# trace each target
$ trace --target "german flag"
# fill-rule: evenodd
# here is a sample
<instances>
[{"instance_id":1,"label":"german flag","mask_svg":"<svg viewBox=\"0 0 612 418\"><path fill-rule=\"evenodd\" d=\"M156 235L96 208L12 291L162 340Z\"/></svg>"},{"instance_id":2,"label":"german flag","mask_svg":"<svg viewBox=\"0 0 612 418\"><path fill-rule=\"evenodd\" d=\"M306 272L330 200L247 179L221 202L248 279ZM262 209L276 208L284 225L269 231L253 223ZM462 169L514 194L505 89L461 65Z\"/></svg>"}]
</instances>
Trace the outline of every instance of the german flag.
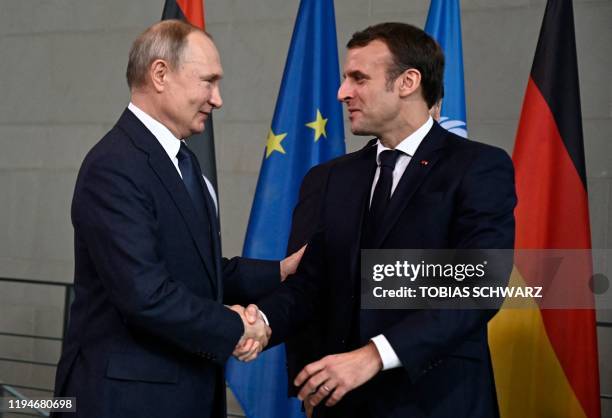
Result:
<instances>
[{"instance_id":1,"label":"german flag","mask_svg":"<svg viewBox=\"0 0 612 418\"><path fill-rule=\"evenodd\" d=\"M203 133L193 136L188 140L190 149L195 153L205 176L213 184L216 194L215 199L218 203L217 171L216 166L214 136L213 129L212 114L206 121L205 129ZM204 0L166 0L164 6L162 16L162 20L171 19L177 19L185 21L204 30L205 28L205 11Z\"/></svg>"},{"instance_id":2,"label":"german flag","mask_svg":"<svg viewBox=\"0 0 612 418\"><path fill-rule=\"evenodd\" d=\"M516 212L516 249L591 249L587 188L573 16L571 0L548 0L525 96L513 153L518 201ZM591 309L539 309L535 303L533 309L501 310L490 324L490 341L501 418L550 417L600 418L600 409L595 312ZM512 279L515 283L530 284L529 269L523 269L516 261ZM589 281L591 261L577 280Z\"/></svg>"},{"instance_id":3,"label":"german flag","mask_svg":"<svg viewBox=\"0 0 612 418\"><path fill-rule=\"evenodd\" d=\"M162 20L171 19L177 19L186 21L202 29L205 29L205 15L204 0L166 0L164 6L162 16Z\"/></svg>"}]
</instances>

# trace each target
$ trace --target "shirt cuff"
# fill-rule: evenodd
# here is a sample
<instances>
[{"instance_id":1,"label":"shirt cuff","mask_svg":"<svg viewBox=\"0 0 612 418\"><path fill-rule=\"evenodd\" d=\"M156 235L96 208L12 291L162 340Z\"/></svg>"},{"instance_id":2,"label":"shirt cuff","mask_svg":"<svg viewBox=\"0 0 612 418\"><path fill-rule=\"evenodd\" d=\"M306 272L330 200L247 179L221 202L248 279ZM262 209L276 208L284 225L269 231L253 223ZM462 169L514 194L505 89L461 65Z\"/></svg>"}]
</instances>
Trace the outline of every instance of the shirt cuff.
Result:
<instances>
[{"instance_id":1,"label":"shirt cuff","mask_svg":"<svg viewBox=\"0 0 612 418\"><path fill-rule=\"evenodd\" d=\"M386 338L383 334L379 334L371 339L371 340L375 345L378 351L382 361L383 366L382 370L387 370L400 367L402 366L402 363Z\"/></svg>"},{"instance_id":2,"label":"shirt cuff","mask_svg":"<svg viewBox=\"0 0 612 418\"><path fill-rule=\"evenodd\" d=\"M265 315L263 311L259 310L259 315L260 313L261 317L263 320L266 326L270 326L267 316Z\"/></svg>"}]
</instances>

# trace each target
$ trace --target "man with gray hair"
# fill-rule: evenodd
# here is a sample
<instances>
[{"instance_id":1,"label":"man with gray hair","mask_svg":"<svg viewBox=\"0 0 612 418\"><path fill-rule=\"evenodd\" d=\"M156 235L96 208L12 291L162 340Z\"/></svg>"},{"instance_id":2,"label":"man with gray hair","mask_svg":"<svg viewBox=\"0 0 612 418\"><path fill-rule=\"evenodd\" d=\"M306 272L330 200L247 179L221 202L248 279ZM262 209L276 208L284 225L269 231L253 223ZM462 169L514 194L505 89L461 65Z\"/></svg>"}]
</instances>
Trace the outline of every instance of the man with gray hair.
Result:
<instances>
[{"instance_id":1,"label":"man with gray hair","mask_svg":"<svg viewBox=\"0 0 612 418\"><path fill-rule=\"evenodd\" d=\"M72 205L72 220L75 232L75 300L70 311L70 323L56 377L55 396L76 397L76 417L99 418L164 418L225 417L225 391L223 367L231 353L243 360L252 360L267 343L271 332L255 312L224 304L245 304L271 291L295 269L301 253L276 262L236 258L222 259L217 207L202 176L198 161L182 139L203 131L211 111L222 106L219 85L223 72L218 52L210 36L194 26L171 19L155 24L136 39L130 52L127 75L132 99L115 126L87 155L79 172Z\"/></svg>"}]
</instances>

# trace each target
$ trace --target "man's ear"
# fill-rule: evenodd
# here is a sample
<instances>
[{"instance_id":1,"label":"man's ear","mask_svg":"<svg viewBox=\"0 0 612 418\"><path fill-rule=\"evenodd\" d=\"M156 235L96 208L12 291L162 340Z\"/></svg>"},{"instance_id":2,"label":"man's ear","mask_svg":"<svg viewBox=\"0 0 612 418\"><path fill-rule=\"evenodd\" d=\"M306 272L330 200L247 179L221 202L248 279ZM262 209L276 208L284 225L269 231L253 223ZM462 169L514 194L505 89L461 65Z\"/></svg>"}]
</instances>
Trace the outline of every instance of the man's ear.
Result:
<instances>
[{"instance_id":1,"label":"man's ear","mask_svg":"<svg viewBox=\"0 0 612 418\"><path fill-rule=\"evenodd\" d=\"M168 65L166 61L162 59L157 59L151 64L149 72L151 83L156 92L160 93L164 90L166 86L169 69Z\"/></svg>"},{"instance_id":2,"label":"man's ear","mask_svg":"<svg viewBox=\"0 0 612 418\"><path fill-rule=\"evenodd\" d=\"M403 72L398 78L398 85L399 89L400 97L405 97L409 96L419 89L421 85L421 73L417 69L411 68Z\"/></svg>"}]
</instances>

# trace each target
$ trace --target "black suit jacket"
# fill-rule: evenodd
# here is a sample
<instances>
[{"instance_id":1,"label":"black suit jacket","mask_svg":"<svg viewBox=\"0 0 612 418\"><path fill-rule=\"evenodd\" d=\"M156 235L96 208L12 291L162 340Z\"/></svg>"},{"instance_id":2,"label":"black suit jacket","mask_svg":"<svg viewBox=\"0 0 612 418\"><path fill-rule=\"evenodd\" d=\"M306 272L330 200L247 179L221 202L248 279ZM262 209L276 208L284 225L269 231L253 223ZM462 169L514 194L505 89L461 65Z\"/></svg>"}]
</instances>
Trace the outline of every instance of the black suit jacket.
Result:
<instances>
[{"instance_id":1,"label":"black suit jacket","mask_svg":"<svg viewBox=\"0 0 612 418\"><path fill-rule=\"evenodd\" d=\"M181 178L159 142L130 111L126 110L112 130L88 153L79 172L72 205L72 218L75 234L75 300L71 308L69 328L57 372L55 396L77 396L77 418L225 417L225 390L222 368L244 330L240 317L221 304L248 303L272 290L280 281L278 263L235 258L231 260L221 259L219 227L212 200L206 192L209 216L196 212Z\"/></svg>"},{"instance_id":2,"label":"black suit jacket","mask_svg":"<svg viewBox=\"0 0 612 418\"><path fill-rule=\"evenodd\" d=\"M382 227L378 232L374 248L463 249L512 248L514 244L514 209L516 201L512 163L506 153L494 147L462 139L435 124L414 155L394 193ZM373 329L359 330L367 338L383 333L401 361L403 367L381 372L372 380L346 396L335 408L318 407L315 411L316 416L350 416L354 407L367 408L373 417L490 417L498 415L493 377L487 342L487 323L495 311L405 310L389 310L372 313L379 316ZM322 331L322 355L350 351L351 326L356 317L355 287L358 283L361 233L375 169L376 147L369 147L330 165L322 203L319 229L312 238L296 275L286 280L278 291L260 301L259 306L270 319L273 343L281 342L321 312L326 319Z\"/></svg>"},{"instance_id":3,"label":"black suit jacket","mask_svg":"<svg viewBox=\"0 0 612 418\"><path fill-rule=\"evenodd\" d=\"M291 229L288 244L287 255L292 254L310 241L317 229L322 211L323 198L332 166L339 163L355 157L355 153L345 155L313 167L307 172L301 184L298 201L293 212ZM299 332L286 341L287 372L288 380L288 395L296 397L299 391L292 383L299 372L308 364L321 358L322 348L321 322L326 320L324 316L314 318ZM370 147L377 143L377 139L371 139L364 148Z\"/></svg>"}]
</instances>

